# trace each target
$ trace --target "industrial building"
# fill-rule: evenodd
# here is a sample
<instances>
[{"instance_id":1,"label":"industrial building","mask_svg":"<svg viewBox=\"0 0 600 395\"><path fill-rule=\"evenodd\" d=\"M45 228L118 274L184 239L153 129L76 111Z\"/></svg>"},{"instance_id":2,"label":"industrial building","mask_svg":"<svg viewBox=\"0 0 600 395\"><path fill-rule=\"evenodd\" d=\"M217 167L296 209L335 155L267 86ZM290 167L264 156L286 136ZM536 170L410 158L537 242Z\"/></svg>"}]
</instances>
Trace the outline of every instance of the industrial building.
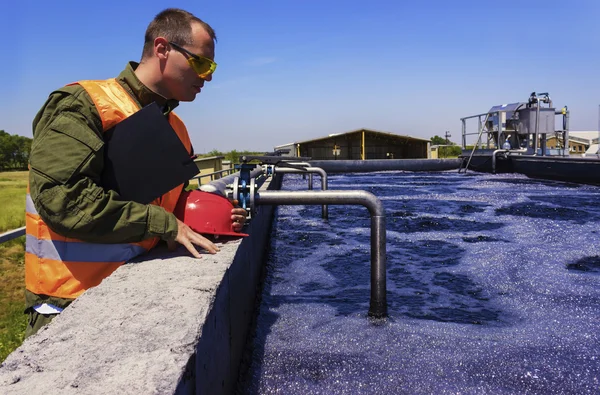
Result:
<instances>
[{"instance_id":1,"label":"industrial building","mask_svg":"<svg viewBox=\"0 0 600 395\"><path fill-rule=\"evenodd\" d=\"M569 131L569 151L570 155L579 154L583 156L588 155L596 155L599 150L599 131ZM555 135L547 138L547 146L551 149L558 149L563 147L562 139L557 138Z\"/></svg>"},{"instance_id":2,"label":"industrial building","mask_svg":"<svg viewBox=\"0 0 600 395\"><path fill-rule=\"evenodd\" d=\"M359 129L349 132L329 135L325 137L282 145L274 147L275 150L290 150L284 155L299 157L309 157L315 160L354 160L377 159L405 159L430 158L430 140L426 139L366 129Z\"/></svg>"}]
</instances>

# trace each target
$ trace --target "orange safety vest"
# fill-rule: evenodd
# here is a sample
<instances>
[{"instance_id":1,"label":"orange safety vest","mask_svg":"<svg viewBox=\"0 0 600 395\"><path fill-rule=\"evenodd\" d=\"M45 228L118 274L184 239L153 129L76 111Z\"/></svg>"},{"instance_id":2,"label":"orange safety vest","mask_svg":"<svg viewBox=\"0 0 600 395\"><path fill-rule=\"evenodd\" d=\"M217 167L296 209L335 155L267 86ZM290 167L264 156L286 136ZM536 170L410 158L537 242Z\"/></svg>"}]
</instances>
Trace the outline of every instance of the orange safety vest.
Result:
<instances>
[{"instance_id":1,"label":"orange safety vest","mask_svg":"<svg viewBox=\"0 0 600 395\"><path fill-rule=\"evenodd\" d=\"M151 238L138 243L106 244L90 243L62 236L52 231L39 216L30 197L28 188L26 199L26 238L25 271L26 288L33 293L63 298L76 298L89 288L96 286L125 262L153 248L158 242L160 238ZM108 130L140 109L138 105L119 83L114 79L93 81L91 80L75 82L84 88L92 99L100 115L104 133ZM151 203L162 207L169 212L173 212L183 188L183 183ZM191 152L191 144L186 127L176 113L170 112L169 122L188 151Z\"/></svg>"}]
</instances>

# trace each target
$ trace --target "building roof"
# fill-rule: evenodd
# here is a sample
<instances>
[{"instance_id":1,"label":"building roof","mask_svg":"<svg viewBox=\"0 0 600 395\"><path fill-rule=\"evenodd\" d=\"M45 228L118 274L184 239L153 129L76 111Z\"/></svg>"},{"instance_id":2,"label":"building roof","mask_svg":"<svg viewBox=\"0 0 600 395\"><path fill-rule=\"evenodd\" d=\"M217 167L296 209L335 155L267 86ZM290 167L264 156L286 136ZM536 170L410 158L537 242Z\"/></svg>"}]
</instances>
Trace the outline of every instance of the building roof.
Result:
<instances>
[{"instance_id":1,"label":"building roof","mask_svg":"<svg viewBox=\"0 0 600 395\"><path fill-rule=\"evenodd\" d=\"M589 147L586 151L586 155L595 155L599 153L599 145L597 144L593 144L589 146Z\"/></svg>"},{"instance_id":2,"label":"building roof","mask_svg":"<svg viewBox=\"0 0 600 395\"><path fill-rule=\"evenodd\" d=\"M569 137L576 137L582 139L584 139L590 141L599 137L600 133L597 131L569 131Z\"/></svg>"},{"instance_id":3,"label":"building roof","mask_svg":"<svg viewBox=\"0 0 600 395\"><path fill-rule=\"evenodd\" d=\"M430 139L426 139L405 135L401 135L393 133L373 130L369 129L364 129L364 128L341 133L337 133L322 137L313 139L295 142L295 144L304 144L317 141L330 139L331 137L347 135L364 131L366 132L383 135L387 137L391 137L398 138L398 137L405 138L427 142L431 141Z\"/></svg>"}]
</instances>

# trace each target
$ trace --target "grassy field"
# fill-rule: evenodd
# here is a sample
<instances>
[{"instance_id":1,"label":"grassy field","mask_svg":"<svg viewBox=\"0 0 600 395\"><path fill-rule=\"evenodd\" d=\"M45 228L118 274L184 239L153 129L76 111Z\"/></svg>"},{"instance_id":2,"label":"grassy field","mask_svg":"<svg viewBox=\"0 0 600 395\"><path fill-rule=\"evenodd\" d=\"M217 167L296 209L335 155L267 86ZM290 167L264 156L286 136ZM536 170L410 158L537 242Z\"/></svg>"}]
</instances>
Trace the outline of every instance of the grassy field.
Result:
<instances>
[{"instance_id":1,"label":"grassy field","mask_svg":"<svg viewBox=\"0 0 600 395\"><path fill-rule=\"evenodd\" d=\"M22 343L26 324L26 317L23 313L25 304L24 297L24 258L25 236L0 245L0 363L5 357ZM25 216L25 198L28 172L0 172L0 233L24 226Z\"/></svg>"}]
</instances>

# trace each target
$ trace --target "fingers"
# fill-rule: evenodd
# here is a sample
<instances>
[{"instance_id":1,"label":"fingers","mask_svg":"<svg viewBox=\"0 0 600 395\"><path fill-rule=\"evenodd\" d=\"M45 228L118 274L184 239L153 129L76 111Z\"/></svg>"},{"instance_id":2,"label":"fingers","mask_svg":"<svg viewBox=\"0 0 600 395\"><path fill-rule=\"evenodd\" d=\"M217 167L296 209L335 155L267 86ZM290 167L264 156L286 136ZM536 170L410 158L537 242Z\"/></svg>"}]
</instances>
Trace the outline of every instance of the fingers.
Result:
<instances>
[{"instance_id":1,"label":"fingers","mask_svg":"<svg viewBox=\"0 0 600 395\"><path fill-rule=\"evenodd\" d=\"M188 251L196 258L201 258L201 256L200 254L189 240L186 240L182 243Z\"/></svg>"},{"instance_id":2,"label":"fingers","mask_svg":"<svg viewBox=\"0 0 600 395\"><path fill-rule=\"evenodd\" d=\"M235 208L231 210L232 215L231 219L233 223L232 227L235 232L239 232L243 227L247 217L247 212L245 209L241 208Z\"/></svg>"},{"instance_id":3,"label":"fingers","mask_svg":"<svg viewBox=\"0 0 600 395\"><path fill-rule=\"evenodd\" d=\"M179 220L177 220L178 224L178 232L177 236L175 240L176 241L186 247L186 248L193 256L197 258L201 258L201 255L198 251L194 246L195 245L202 247L210 253L214 254L219 251L218 247L206 238L195 232L188 226Z\"/></svg>"},{"instance_id":4,"label":"fingers","mask_svg":"<svg viewBox=\"0 0 600 395\"><path fill-rule=\"evenodd\" d=\"M247 213L246 209L242 208L233 208L231 211L232 214L235 214L240 215L246 217L246 213Z\"/></svg>"},{"instance_id":5,"label":"fingers","mask_svg":"<svg viewBox=\"0 0 600 395\"><path fill-rule=\"evenodd\" d=\"M194 244L199 246L203 248L212 254L216 254L219 250L219 249L216 245L206 238L192 231L193 233L190 238L190 241Z\"/></svg>"}]
</instances>

